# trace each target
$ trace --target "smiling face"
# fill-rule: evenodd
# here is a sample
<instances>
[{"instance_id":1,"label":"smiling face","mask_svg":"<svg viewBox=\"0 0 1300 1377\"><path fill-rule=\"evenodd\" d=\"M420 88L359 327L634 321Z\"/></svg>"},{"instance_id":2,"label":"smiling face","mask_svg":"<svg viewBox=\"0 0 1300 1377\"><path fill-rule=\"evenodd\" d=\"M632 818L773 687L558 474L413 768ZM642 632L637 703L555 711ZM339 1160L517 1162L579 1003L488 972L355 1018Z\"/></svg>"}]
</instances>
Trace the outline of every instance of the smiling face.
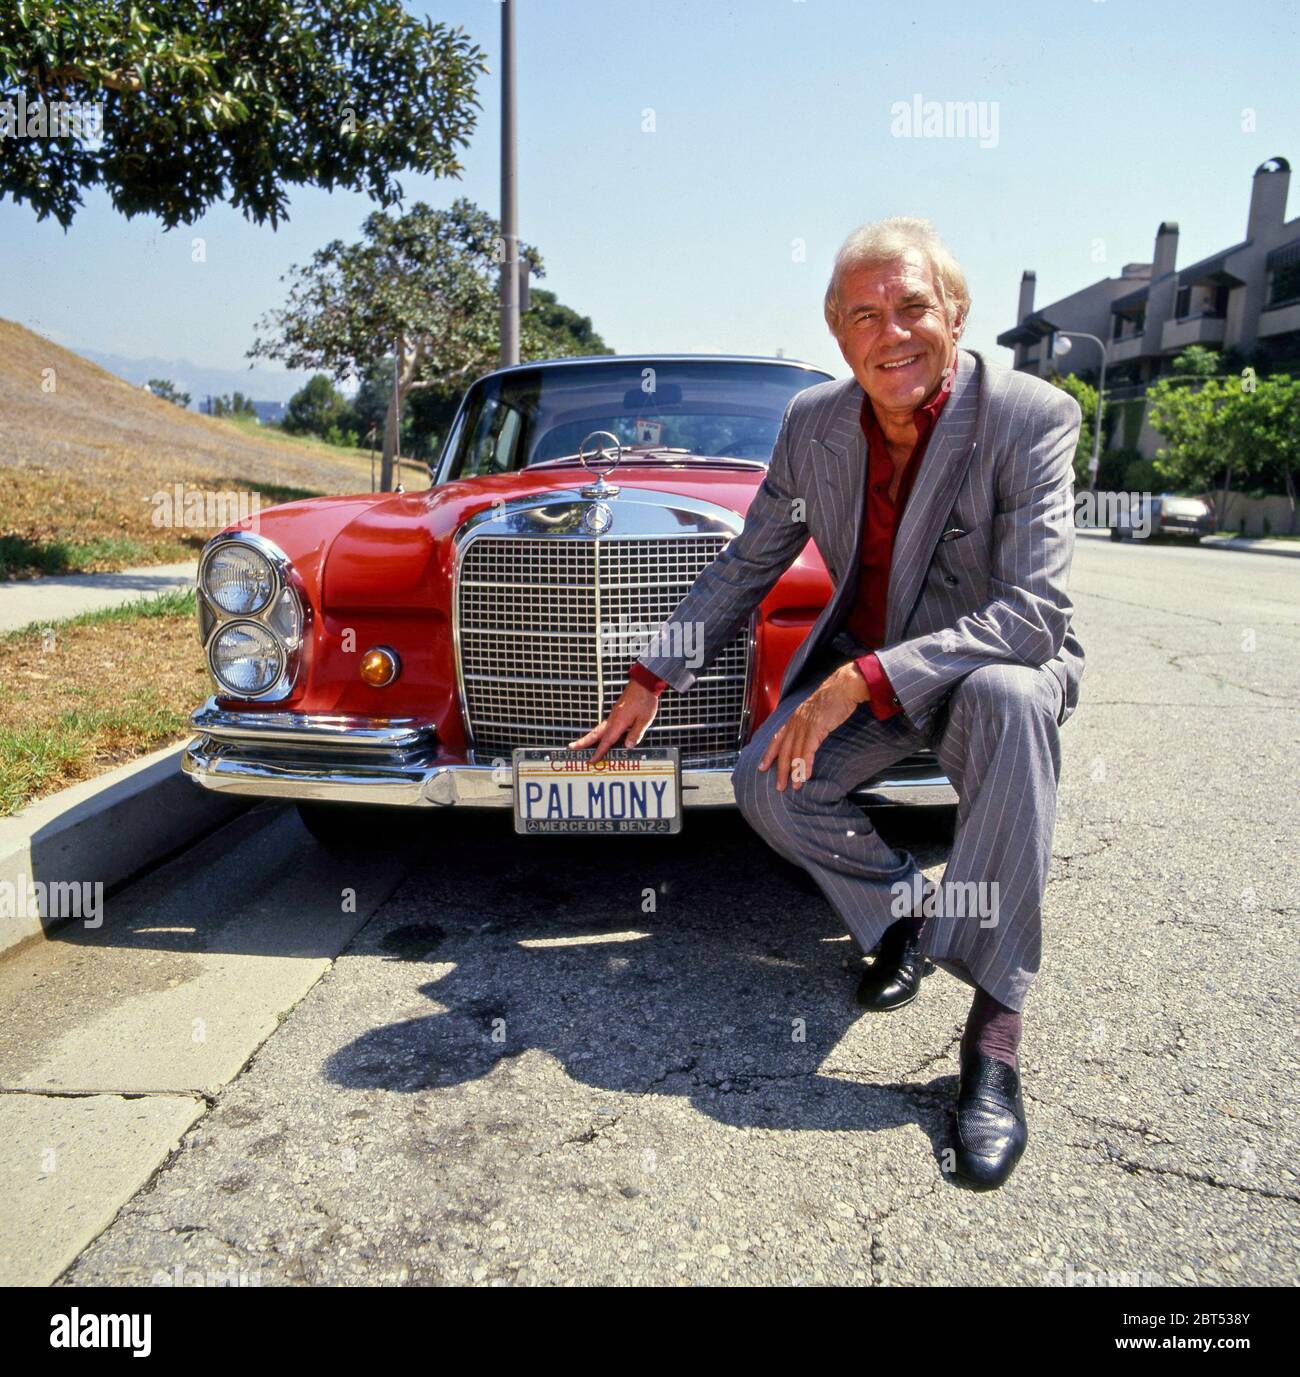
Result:
<instances>
[{"instance_id":1,"label":"smiling face","mask_svg":"<svg viewBox=\"0 0 1300 1377\"><path fill-rule=\"evenodd\" d=\"M839 282L840 324L837 339L843 356L882 421L902 422L934 393L953 354L963 323L960 318L950 324L927 257L918 249L904 249L894 261L846 270Z\"/></svg>"}]
</instances>

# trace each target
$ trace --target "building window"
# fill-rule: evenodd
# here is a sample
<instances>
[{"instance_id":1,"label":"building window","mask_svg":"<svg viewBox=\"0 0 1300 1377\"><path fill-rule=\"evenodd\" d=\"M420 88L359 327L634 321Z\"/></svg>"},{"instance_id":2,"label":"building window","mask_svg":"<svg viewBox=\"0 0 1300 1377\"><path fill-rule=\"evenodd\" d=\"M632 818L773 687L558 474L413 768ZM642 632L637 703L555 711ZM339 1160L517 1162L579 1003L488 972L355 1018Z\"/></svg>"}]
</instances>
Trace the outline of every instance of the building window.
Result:
<instances>
[{"instance_id":1,"label":"building window","mask_svg":"<svg viewBox=\"0 0 1300 1377\"><path fill-rule=\"evenodd\" d=\"M1186 318L1189 312L1191 291L1191 287L1181 287L1177 294L1175 306L1175 317L1179 319Z\"/></svg>"},{"instance_id":2,"label":"building window","mask_svg":"<svg viewBox=\"0 0 1300 1377\"><path fill-rule=\"evenodd\" d=\"M1270 276L1268 299L1268 307L1279 306L1300 299L1300 259L1295 262L1275 269Z\"/></svg>"}]
</instances>

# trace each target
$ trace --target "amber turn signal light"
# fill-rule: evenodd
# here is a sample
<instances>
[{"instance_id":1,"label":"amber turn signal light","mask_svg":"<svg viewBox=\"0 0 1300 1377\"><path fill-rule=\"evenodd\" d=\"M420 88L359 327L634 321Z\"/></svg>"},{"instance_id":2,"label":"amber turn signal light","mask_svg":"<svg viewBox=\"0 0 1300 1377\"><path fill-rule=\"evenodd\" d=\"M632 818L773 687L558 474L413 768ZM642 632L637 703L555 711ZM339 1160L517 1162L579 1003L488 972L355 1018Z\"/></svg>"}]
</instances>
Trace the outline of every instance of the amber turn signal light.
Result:
<instances>
[{"instance_id":1,"label":"amber turn signal light","mask_svg":"<svg viewBox=\"0 0 1300 1377\"><path fill-rule=\"evenodd\" d=\"M383 687L389 685L398 677L401 668L400 660L395 651L387 647L381 646L369 649L362 658L360 665L360 676L365 683L374 687Z\"/></svg>"}]
</instances>

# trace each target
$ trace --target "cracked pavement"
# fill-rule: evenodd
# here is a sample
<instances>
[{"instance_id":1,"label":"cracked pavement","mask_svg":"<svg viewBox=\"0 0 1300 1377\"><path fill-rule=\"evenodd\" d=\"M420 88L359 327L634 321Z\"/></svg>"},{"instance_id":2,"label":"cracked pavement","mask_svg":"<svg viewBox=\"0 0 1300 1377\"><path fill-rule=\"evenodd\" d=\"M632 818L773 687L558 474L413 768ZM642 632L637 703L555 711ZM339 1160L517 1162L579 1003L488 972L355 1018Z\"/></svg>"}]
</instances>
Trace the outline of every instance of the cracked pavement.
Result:
<instances>
[{"instance_id":1,"label":"cracked pavement","mask_svg":"<svg viewBox=\"0 0 1300 1377\"><path fill-rule=\"evenodd\" d=\"M1078 712L1062 731L1064 764L1041 971L1028 1003L1022 1065L1031 1141L1005 1188L983 1195L953 1186L942 1171L967 988L939 970L911 1006L889 1015L862 1015L852 1001L857 960L832 911L732 816L689 815L679 838L515 838L505 816L423 815L383 853L327 863L290 816L259 811L259 826L296 854L271 907L231 895L250 910L225 937L263 953L278 922L304 933L334 884L365 886L374 866L402 857L392 888L236 1069L214 1068L175 1148L61 1277L66 1285L155 1282L182 1270L238 1283L1052 1284L1071 1274L1165 1283L1295 1285L1300 1268L1295 1080L1300 564L1229 552L1079 539L1072 589L1087 663ZM933 817L914 814L877 819L937 880L947 851ZM123 951L143 961L150 944L104 931L90 945L110 968ZM163 1019L150 1033L161 1048L189 1031ZM186 939L165 948L185 985ZM106 1008L139 999L126 975ZM36 1039L65 1036L66 1005Z\"/></svg>"}]
</instances>

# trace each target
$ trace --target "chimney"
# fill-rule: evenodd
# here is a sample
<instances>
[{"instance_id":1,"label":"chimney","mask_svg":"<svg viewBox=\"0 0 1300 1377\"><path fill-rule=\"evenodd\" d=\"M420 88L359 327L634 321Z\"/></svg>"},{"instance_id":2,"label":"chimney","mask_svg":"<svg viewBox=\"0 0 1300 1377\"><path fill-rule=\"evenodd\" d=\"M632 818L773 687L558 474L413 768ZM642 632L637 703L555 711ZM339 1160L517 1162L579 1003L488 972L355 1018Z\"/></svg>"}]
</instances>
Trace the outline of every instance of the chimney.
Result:
<instances>
[{"instance_id":1,"label":"chimney","mask_svg":"<svg viewBox=\"0 0 1300 1377\"><path fill-rule=\"evenodd\" d=\"M1027 269L1022 275L1019 293L1017 324L1024 321L1033 311L1036 282L1036 272Z\"/></svg>"},{"instance_id":2,"label":"chimney","mask_svg":"<svg viewBox=\"0 0 1300 1377\"><path fill-rule=\"evenodd\" d=\"M1253 239L1268 228L1279 226L1284 222L1290 175L1289 163L1283 157L1273 157L1261 164L1254 172L1247 228L1247 239Z\"/></svg>"},{"instance_id":3,"label":"chimney","mask_svg":"<svg viewBox=\"0 0 1300 1377\"><path fill-rule=\"evenodd\" d=\"M1178 222L1162 222L1157 232L1153 253L1151 276L1153 281L1174 270L1176 261L1179 231Z\"/></svg>"}]
</instances>

